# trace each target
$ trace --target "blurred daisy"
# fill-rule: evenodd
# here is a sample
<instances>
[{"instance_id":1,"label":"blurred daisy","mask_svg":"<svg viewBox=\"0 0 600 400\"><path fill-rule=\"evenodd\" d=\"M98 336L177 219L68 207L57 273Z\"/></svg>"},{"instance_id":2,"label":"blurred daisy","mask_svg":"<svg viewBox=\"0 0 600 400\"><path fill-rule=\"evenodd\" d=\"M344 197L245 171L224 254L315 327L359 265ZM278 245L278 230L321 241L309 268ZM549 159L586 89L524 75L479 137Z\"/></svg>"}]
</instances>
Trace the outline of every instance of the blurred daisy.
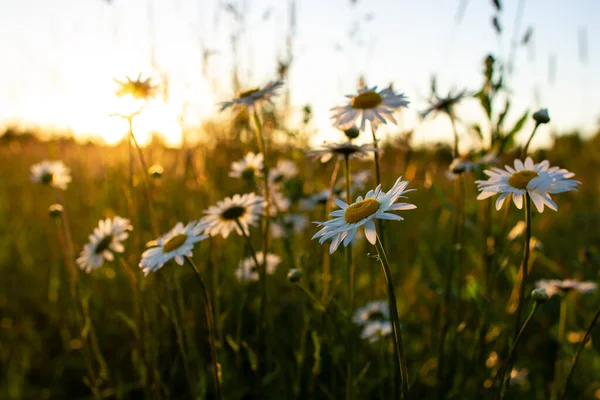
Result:
<instances>
[{"instance_id":1,"label":"blurred daisy","mask_svg":"<svg viewBox=\"0 0 600 400\"><path fill-rule=\"evenodd\" d=\"M252 180L255 176L259 175L263 168L263 154L261 153L256 154L252 152L250 152L245 155L243 159L238 161L234 161L231 165L231 171L229 172L229 176L235 178L240 178L246 180Z\"/></svg>"},{"instance_id":2,"label":"blurred daisy","mask_svg":"<svg viewBox=\"0 0 600 400\"><path fill-rule=\"evenodd\" d=\"M297 164L290 160L278 160L276 167L269 169L269 183L278 183L289 180L295 177L298 173L298 169Z\"/></svg>"},{"instance_id":3,"label":"blurred daisy","mask_svg":"<svg viewBox=\"0 0 600 400\"><path fill-rule=\"evenodd\" d=\"M365 86L359 90L356 95L347 95L346 97L350 100L348 104L330 109L333 112L331 118L335 127L343 130L355 125L356 121L360 119L360 130L364 132L366 125L366 121L369 121L373 130L375 130L379 124L385 124L388 122L396 123L392 113L402 107L407 107L409 102L403 93L397 94L391 89L387 88L383 90L377 91L377 86L370 88Z\"/></svg>"},{"instance_id":4,"label":"blurred daisy","mask_svg":"<svg viewBox=\"0 0 600 400\"><path fill-rule=\"evenodd\" d=\"M155 96L158 86L153 85L151 78L142 79L142 74L139 74L136 80L127 77L125 81L120 81L115 79L119 86L115 94L119 97L123 97L130 96L137 100L148 100Z\"/></svg>"},{"instance_id":5,"label":"blurred daisy","mask_svg":"<svg viewBox=\"0 0 600 400\"><path fill-rule=\"evenodd\" d=\"M202 219L206 224L205 233L214 236L221 234L226 239L234 229L240 235L244 234L249 235L249 226L256 226L263 212L265 203L263 198L252 193L242 195L236 194L232 198L227 197L222 201L217 202L216 206L210 206L204 213L207 215Z\"/></svg>"},{"instance_id":6,"label":"blurred daisy","mask_svg":"<svg viewBox=\"0 0 600 400\"><path fill-rule=\"evenodd\" d=\"M543 212L545 205L557 212L557 206L551 198L550 194L576 190L577 185L581 183L570 178L575 175L567 170L556 167L550 167L547 160L536 165L529 156L524 163L516 158L514 162L514 169L507 165L505 170L496 167L483 171L491 179L476 181L478 188L481 192L477 198L480 200L488 198L496 194L500 194L496 202L496 208L499 210L508 196L512 194L512 198L516 208L522 209L524 195L528 193L539 213Z\"/></svg>"},{"instance_id":7,"label":"blurred daisy","mask_svg":"<svg viewBox=\"0 0 600 400\"><path fill-rule=\"evenodd\" d=\"M306 154L309 156L320 158L321 163L325 163L332 159L334 156L340 159L344 159L345 157L356 158L361 158L369 155L369 152L379 152L382 150L377 148L372 144L356 145L349 141L342 143L330 143L324 144L322 149L309 150Z\"/></svg>"},{"instance_id":8,"label":"blurred daisy","mask_svg":"<svg viewBox=\"0 0 600 400\"><path fill-rule=\"evenodd\" d=\"M361 339L368 339L369 343L373 343L382 338L391 334L392 332L392 325L390 321L373 321L364 326L361 335Z\"/></svg>"},{"instance_id":9,"label":"blurred daisy","mask_svg":"<svg viewBox=\"0 0 600 400\"><path fill-rule=\"evenodd\" d=\"M243 282L254 281L259 281L259 273L254 260L252 257L247 257L241 261L235 273L238 280ZM281 257L268 252L266 260L265 268L268 275L272 275L276 271L277 267L281 262ZM256 260L260 266L265 262L264 257L262 252L256 253Z\"/></svg>"},{"instance_id":10,"label":"blurred daisy","mask_svg":"<svg viewBox=\"0 0 600 400\"><path fill-rule=\"evenodd\" d=\"M89 273L93 269L99 268L104 264L104 260L110 261L114 260L114 253L121 253L125 250L122 242L128 238L128 231L133 230L130 220L116 216L104 220L100 220L98 225L89 237L89 242L85 245L76 262L81 269Z\"/></svg>"},{"instance_id":11,"label":"blurred daisy","mask_svg":"<svg viewBox=\"0 0 600 400\"><path fill-rule=\"evenodd\" d=\"M291 201L287 198L283 192L281 185L273 184L275 185L269 186L269 207L268 212L269 216L273 217L281 213L287 212L291 205ZM262 196L264 197L264 185L260 191Z\"/></svg>"},{"instance_id":12,"label":"blurred daisy","mask_svg":"<svg viewBox=\"0 0 600 400\"><path fill-rule=\"evenodd\" d=\"M353 322L359 325L366 325L375 321L389 320L390 316L389 307L389 303L386 301L370 301L361 308L357 309L353 317Z\"/></svg>"},{"instance_id":13,"label":"blurred daisy","mask_svg":"<svg viewBox=\"0 0 600 400\"><path fill-rule=\"evenodd\" d=\"M359 196L355 203L349 205L338 199L334 199L335 203L342 209L333 211L330 215L333 219L323 222L315 222L323 228L314 235L312 239L318 238L321 244L331 238L330 253L334 252L343 241L345 248L351 242L359 228L364 226L366 239L372 244L376 243L377 234L374 219L397 220L403 220L403 218L395 214L388 213L388 211L395 211L415 209L415 205L404 203L394 203L403 194L414 190L405 190L409 181L402 181L400 176L388 192L381 191L381 184L374 190L370 190L365 197Z\"/></svg>"},{"instance_id":14,"label":"blurred daisy","mask_svg":"<svg viewBox=\"0 0 600 400\"><path fill-rule=\"evenodd\" d=\"M194 244L209 237L201 232L207 228L202 221L200 222L193 222L189 223L185 226L179 221L173 229L156 240L156 246L148 249L143 253L139 266L143 271L145 275L158 270L167 262L173 259L181 266L184 262L184 257L191 257Z\"/></svg>"},{"instance_id":15,"label":"blurred daisy","mask_svg":"<svg viewBox=\"0 0 600 400\"><path fill-rule=\"evenodd\" d=\"M254 110L254 108L260 105L260 103L264 101L272 104L271 98L275 96L277 89L284 85L282 81L273 81L275 82L270 82L263 88L255 88L239 93L237 97L229 101L220 104L221 108L220 111L223 111L231 106L235 110L248 107L250 115Z\"/></svg>"},{"instance_id":16,"label":"blurred daisy","mask_svg":"<svg viewBox=\"0 0 600 400\"><path fill-rule=\"evenodd\" d=\"M274 238L280 238L287 237L291 234L295 234L304 232L308 224L308 219L305 215L301 214L286 214L281 217L279 221L274 222L271 226L271 236Z\"/></svg>"},{"instance_id":17,"label":"blurred daisy","mask_svg":"<svg viewBox=\"0 0 600 400\"><path fill-rule=\"evenodd\" d=\"M571 279L565 280L540 280L536 282L535 286L538 288L544 289L551 298L554 295L559 293L564 294L571 291L576 291L585 294L590 293L596 290L598 285L594 282L588 281L582 282L577 280Z\"/></svg>"},{"instance_id":18,"label":"blurred daisy","mask_svg":"<svg viewBox=\"0 0 600 400\"><path fill-rule=\"evenodd\" d=\"M465 89L461 91L454 95L451 90L446 97L440 97L434 89L430 103L428 108L421 113L421 118L426 118L429 114L433 113L434 115L441 112L443 112L454 118L454 106L466 97L467 97L467 90Z\"/></svg>"},{"instance_id":19,"label":"blurred daisy","mask_svg":"<svg viewBox=\"0 0 600 400\"><path fill-rule=\"evenodd\" d=\"M330 189L325 189L321 191L310 196L306 199L302 199L300 202L300 209L304 211L310 211L314 210L318 206L325 206L330 196Z\"/></svg>"},{"instance_id":20,"label":"blurred daisy","mask_svg":"<svg viewBox=\"0 0 600 400\"><path fill-rule=\"evenodd\" d=\"M39 182L62 190L66 190L68 185L71 181L70 169L61 161L54 161L46 160L32 166L30 169L31 173L31 180L34 182Z\"/></svg>"}]
</instances>

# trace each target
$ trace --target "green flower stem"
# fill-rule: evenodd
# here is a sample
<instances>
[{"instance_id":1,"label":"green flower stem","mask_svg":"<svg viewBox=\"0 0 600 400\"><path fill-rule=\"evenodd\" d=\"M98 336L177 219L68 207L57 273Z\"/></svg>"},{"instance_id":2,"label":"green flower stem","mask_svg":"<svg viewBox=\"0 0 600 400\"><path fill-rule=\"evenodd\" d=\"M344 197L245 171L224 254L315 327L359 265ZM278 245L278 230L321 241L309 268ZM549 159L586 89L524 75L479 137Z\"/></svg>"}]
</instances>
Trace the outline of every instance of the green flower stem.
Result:
<instances>
[{"instance_id":1,"label":"green flower stem","mask_svg":"<svg viewBox=\"0 0 600 400\"><path fill-rule=\"evenodd\" d=\"M349 309L351 313L354 309L354 294L355 290L354 285L354 274L355 276L354 266L352 258L352 245L351 244L345 247L346 265L348 273L349 295ZM354 345L351 339L349 349L349 356L347 368L346 385L346 399L351 400L353 396L353 375L354 351ZM351 184L350 163L349 156L345 155L344 159L345 163L346 197L346 201L351 205ZM350 326L353 321L349 321Z\"/></svg>"},{"instance_id":2,"label":"green flower stem","mask_svg":"<svg viewBox=\"0 0 600 400\"><path fill-rule=\"evenodd\" d=\"M322 312L323 312L327 311L325 305L323 305L309 289L305 287L302 283L298 282L294 283L303 291L314 304L317 309Z\"/></svg>"},{"instance_id":3,"label":"green flower stem","mask_svg":"<svg viewBox=\"0 0 600 400\"><path fill-rule=\"evenodd\" d=\"M128 122L129 126L129 135L134 144L137 149L140 162L142 169L143 169L142 174L144 178L144 182L145 194L148 206L148 210L150 218L151 226L154 237L158 237L159 233L155 218L152 194L151 183L148 174L148 169L143 152L141 148L138 143L133 130L133 117L138 114L134 114L126 118Z\"/></svg>"},{"instance_id":4,"label":"green flower stem","mask_svg":"<svg viewBox=\"0 0 600 400\"><path fill-rule=\"evenodd\" d=\"M267 300L267 287L266 264L269 242L269 225L270 221L269 216L271 201L270 197L268 160L264 137L262 124L255 106L253 109L253 118L255 126L259 151L263 154L263 174L265 193L265 199L267 204L264 222L263 241L262 247L263 255L263 261L262 265L259 269L259 276L261 292L261 297L259 317L259 328L260 344L259 352L262 362L259 366L259 372L261 376L260 365L266 365L266 354L267 312L266 308ZM262 385L259 384L259 390Z\"/></svg>"},{"instance_id":5,"label":"green flower stem","mask_svg":"<svg viewBox=\"0 0 600 400\"><path fill-rule=\"evenodd\" d=\"M216 396L218 400L222 399L221 384L221 371L217 356L216 337L215 324L211 301L207 288L197 267L190 257L186 256L185 259L193 270L199 282L204 299L207 325L209 332L209 344L211 352L211 356L213 376L215 386Z\"/></svg>"},{"instance_id":6,"label":"green flower stem","mask_svg":"<svg viewBox=\"0 0 600 400\"><path fill-rule=\"evenodd\" d=\"M562 380L564 370L563 355L563 347L565 340L566 326L567 322L568 308L567 297L563 296L561 299L559 319L558 334L558 350L554 368L554 382L552 386L553 390L552 389L553 394L552 398L557 400L559 392L559 384Z\"/></svg>"},{"instance_id":7,"label":"green flower stem","mask_svg":"<svg viewBox=\"0 0 600 400\"><path fill-rule=\"evenodd\" d=\"M528 149L531 142L540 124L539 122L536 122L536 124L528 140L522 150L521 157L523 160L527 155Z\"/></svg>"},{"instance_id":8,"label":"green flower stem","mask_svg":"<svg viewBox=\"0 0 600 400\"><path fill-rule=\"evenodd\" d=\"M560 395L560 400L564 400L566 395L567 387L570 379L574 372L576 364L582 351L586 344L592 331L600 317L600 308L594 316L590 324L587 329L585 334L578 347L575 355L572 360L570 369L568 374L565 380L563 391L561 397Z\"/></svg>"},{"instance_id":9,"label":"green flower stem","mask_svg":"<svg viewBox=\"0 0 600 400\"><path fill-rule=\"evenodd\" d=\"M388 294L390 311L390 315L392 319L394 344L395 359L396 367L401 379L401 395L398 391L397 385L394 385L396 391L395 398L399 398L404 400L408 400L408 387L409 383L407 366L403 343L399 317L392 275L386 254L378 235L377 237L376 247L388 288Z\"/></svg>"},{"instance_id":10,"label":"green flower stem","mask_svg":"<svg viewBox=\"0 0 600 400\"><path fill-rule=\"evenodd\" d=\"M525 321L518 333L513 343L508 355L506 362L506 366L501 370L502 372L500 382L500 386L498 392L498 398L503 399L505 395L505 391L508 387L510 379L510 372L512 371L512 367L515 355L517 345L525 329L533 317L537 310L539 306L540 302L535 302L531 311L528 317ZM508 382L506 380L508 374Z\"/></svg>"},{"instance_id":11,"label":"green flower stem","mask_svg":"<svg viewBox=\"0 0 600 400\"><path fill-rule=\"evenodd\" d=\"M529 259L530 253L531 223L531 201L528 193L526 194L525 205L526 229L525 236L523 260L521 266L521 272L522 278L519 292L518 305L516 313L513 337L515 341L520 331L523 305L525 298L525 291L527 283Z\"/></svg>"}]
</instances>

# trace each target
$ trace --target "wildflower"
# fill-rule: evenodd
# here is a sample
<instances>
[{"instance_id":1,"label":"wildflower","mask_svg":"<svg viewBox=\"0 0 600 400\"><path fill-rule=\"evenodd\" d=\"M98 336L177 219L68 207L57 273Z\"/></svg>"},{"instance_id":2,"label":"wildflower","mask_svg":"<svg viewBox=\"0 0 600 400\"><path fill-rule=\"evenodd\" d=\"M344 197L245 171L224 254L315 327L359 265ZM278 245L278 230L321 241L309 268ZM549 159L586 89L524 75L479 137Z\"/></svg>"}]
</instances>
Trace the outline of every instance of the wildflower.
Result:
<instances>
[{"instance_id":1,"label":"wildflower","mask_svg":"<svg viewBox=\"0 0 600 400\"><path fill-rule=\"evenodd\" d=\"M263 154L261 153L256 154L252 152L250 152L245 155L243 159L238 161L234 161L231 165L231 171L229 172L229 176L235 178L241 178L245 180L251 180L260 173L263 169Z\"/></svg>"},{"instance_id":2,"label":"wildflower","mask_svg":"<svg viewBox=\"0 0 600 400\"><path fill-rule=\"evenodd\" d=\"M531 294L531 298L535 301L539 303L544 303L549 300L550 297L547 292L544 288L539 287L539 288L534 289Z\"/></svg>"},{"instance_id":3,"label":"wildflower","mask_svg":"<svg viewBox=\"0 0 600 400\"><path fill-rule=\"evenodd\" d=\"M571 291L575 291L586 294L595 291L597 288L597 283L589 281L581 282L577 280L571 279L566 280L541 280L537 281L535 285L538 288L544 289L549 297L551 297L559 293L564 294Z\"/></svg>"},{"instance_id":4,"label":"wildflower","mask_svg":"<svg viewBox=\"0 0 600 400\"><path fill-rule=\"evenodd\" d=\"M392 332L392 325L390 321L374 321L364 326L361 336L362 339L368 339L369 343L374 343L379 339L386 336L390 335Z\"/></svg>"},{"instance_id":5,"label":"wildflower","mask_svg":"<svg viewBox=\"0 0 600 400\"><path fill-rule=\"evenodd\" d=\"M263 88L255 88L239 93L237 97L229 101L220 104L221 107L220 112L232 106L235 111L240 108L247 108L251 115L255 108L260 106L260 103L264 101L272 104L271 99L276 94L275 92L283 85L283 81L276 81L270 82Z\"/></svg>"},{"instance_id":6,"label":"wildflower","mask_svg":"<svg viewBox=\"0 0 600 400\"><path fill-rule=\"evenodd\" d=\"M184 226L182 222L178 222L173 229L156 240L156 246L148 249L143 253L139 266L144 272L145 275L158 270L167 262L173 259L181 266L184 262L184 257L191 257L194 244L209 237L201 232L205 230L206 224L202 222L192 222Z\"/></svg>"},{"instance_id":7,"label":"wildflower","mask_svg":"<svg viewBox=\"0 0 600 400\"><path fill-rule=\"evenodd\" d=\"M143 79L140 73L135 81L127 76L126 81L114 80L120 85L116 92L117 96L121 97L130 96L137 100L148 100L155 96L158 87L152 84L151 78Z\"/></svg>"},{"instance_id":8,"label":"wildflower","mask_svg":"<svg viewBox=\"0 0 600 400\"><path fill-rule=\"evenodd\" d=\"M390 314L388 301L370 301L364 306L358 309L355 313L353 317L353 322L359 325L364 326L374 321L389 320Z\"/></svg>"},{"instance_id":9,"label":"wildflower","mask_svg":"<svg viewBox=\"0 0 600 400\"><path fill-rule=\"evenodd\" d=\"M544 124L550 122L550 119L547 108L546 108L536 111L532 116L534 120L535 120L537 124Z\"/></svg>"},{"instance_id":10,"label":"wildflower","mask_svg":"<svg viewBox=\"0 0 600 400\"><path fill-rule=\"evenodd\" d=\"M291 200L284 195L282 186L274 184L275 185L269 186L269 200L268 215L273 217L281 213L287 212L291 205ZM265 191L264 186L259 189L261 194L264 198Z\"/></svg>"},{"instance_id":11,"label":"wildflower","mask_svg":"<svg viewBox=\"0 0 600 400\"><path fill-rule=\"evenodd\" d=\"M253 257L247 257L240 262L235 274L238 280L243 282L254 281L259 281L259 273ZM267 274L271 275L275 272L277 267L282 261L281 257L271 253L267 253L265 268ZM256 260L260 266L265 262L263 252L258 252L256 255Z\"/></svg>"},{"instance_id":12,"label":"wildflower","mask_svg":"<svg viewBox=\"0 0 600 400\"><path fill-rule=\"evenodd\" d=\"M85 245L76 262L82 270L89 273L93 269L99 268L104 264L104 260L111 261L115 258L113 252L117 253L121 253L125 250L122 242L128 238L128 232L133 229L129 219L122 218L117 216L103 220L100 220L98 225L89 237L89 242Z\"/></svg>"},{"instance_id":13,"label":"wildflower","mask_svg":"<svg viewBox=\"0 0 600 400\"><path fill-rule=\"evenodd\" d=\"M348 128L343 130L344 133L346 137L350 140L357 138L360 134L360 131L356 126L352 125L352 126Z\"/></svg>"},{"instance_id":14,"label":"wildflower","mask_svg":"<svg viewBox=\"0 0 600 400\"><path fill-rule=\"evenodd\" d=\"M293 283L296 283L300 281L304 274L304 272L302 270L294 268L289 271L287 275L288 280Z\"/></svg>"},{"instance_id":15,"label":"wildflower","mask_svg":"<svg viewBox=\"0 0 600 400\"><path fill-rule=\"evenodd\" d=\"M263 209L266 204L261 196L258 196L252 193L242 195L236 194L232 198L227 197L222 201L217 202L216 206L210 206L204 213L207 215L202 219L206 224L205 233L213 236L220 234L226 239L234 229L240 235L244 234L249 235L249 226L255 226L263 213Z\"/></svg>"},{"instance_id":16,"label":"wildflower","mask_svg":"<svg viewBox=\"0 0 600 400\"><path fill-rule=\"evenodd\" d=\"M369 121L374 131L380 123L385 124L388 122L397 123L393 116L393 112L402 107L407 107L409 102L403 93L397 94L391 89L387 88L377 92L377 86L370 88L365 86L359 90L356 95L347 95L346 97L350 100L348 104L330 109L333 113L331 118L336 127L343 130L350 128L360 118L360 130L364 132L366 125L366 121Z\"/></svg>"},{"instance_id":17,"label":"wildflower","mask_svg":"<svg viewBox=\"0 0 600 400\"><path fill-rule=\"evenodd\" d=\"M512 194L513 202L517 208L522 209L524 195L528 194L539 212L543 212L544 204L556 212L557 206L549 195L569 191L575 191L579 181L568 179L575 175L567 170L556 167L550 167L547 160L535 165L529 156L524 163L516 158L514 162L514 169L507 165L505 170L494 168L483 171L491 179L476 181L481 192L477 198L480 200L488 198L496 194L500 194L496 202L496 208L499 210L508 196Z\"/></svg>"},{"instance_id":18,"label":"wildflower","mask_svg":"<svg viewBox=\"0 0 600 400\"><path fill-rule=\"evenodd\" d=\"M341 159L346 157L357 158L361 158L368 155L371 152L379 152L382 150L377 148L372 144L356 145L348 141L343 143L332 143L324 144L322 149L311 150L306 153L308 156L319 157L321 162L325 163L332 159L335 156Z\"/></svg>"},{"instance_id":19,"label":"wildflower","mask_svg":"<svg viewBox=\"0 0 600 400\"><path fill-rule=\"evenodd\" d=\"M446 97L441 97L434 91L433 95L433 99L430 103L429 107L425 111L421 112L421 117L425 118L432 113L436 114L440 112L444 112L450 116L454 117L454 106L466 97L467 97L467 90L465 89L455 94L450 91Z\"/></svg>"},{"instance_id":20,"label":"wildflower","mask_svg":"<svg viewBox=\"0 0 600 400\"><path fill-rule=\"evenodd\" d=\"M46 160L32 166L30 169L32 175L30 179L34 182L39 182L62 190L66 190L68 185L71 181L70 169L61 161L54 161Z\"/></svg>"},{"instance_id":21,"label":"wildflower","mask_svg":"<svg viewBox=\"0 0 600 400\"><path fill-rule=\"evenodd\" d=\"M156 179L161 178L164 172L164 168L160 165L158 164L154 164L148 168L148 173L152 178Z\"/></svg>"},{"instance_id":22,"label":"wildflower","mask_svg":"<svg viewBox=\"0 0 600 400\"><path fill-rule=\"evenodd\" d=\"M50 206L48 210L49 216L53 218L60 218L64 210L63 206L60 204L54 204Z\"/></svg>"},{"instance_id":23,"label":"wildflower","mask_svg":"<svg viewBox=\"0 0 600 400\"><path fill-rule=\"evenodd\" d=\"M308 219L305 215L301 214L286 214L281 217L279 221L274 222L271 226L271 236L274 238L280 238L287 237L289 233L301 233L305 230L308 223Z\"/></svg>"},{"instance_id":24,"label":"wildflower","mask_svg":"<svg viewBox=\"0 0 600 400\"><path fill-rule=\"evenodd\" d=\"M278 160L276 167L269 169L269 182L272 184L280 183L284 181L288 181L298 175L298 169L297 164L290 160Z\"/></svg>"},{"instance_id":25,"label":"wildflower","mask_svg":"<svg viewBox=\"0 0 600 400\"><path fill-rule=\"evenodd\" d=\"M333 211L330 215L333 219L323 222L316 222L323 228L314 235L312 239L319 238L320 244L331 238L330 253L334 252L342 242L346 246L351 242L359 228L364 226L365 235L370 244L375 244L377 235L373 219L403 220L403 218L395 214L388 213L388 211L395 211L415 209L415 205L404 203L398 203L394 204L401 195L413 190L405 190L409 181L402 181L401 176L387 193L381 190L381 184L374 191L370 190L365 197L359 196L355 203L349 205L338 199L334 200L341 209Z\"/></svg>"}]
</instances>

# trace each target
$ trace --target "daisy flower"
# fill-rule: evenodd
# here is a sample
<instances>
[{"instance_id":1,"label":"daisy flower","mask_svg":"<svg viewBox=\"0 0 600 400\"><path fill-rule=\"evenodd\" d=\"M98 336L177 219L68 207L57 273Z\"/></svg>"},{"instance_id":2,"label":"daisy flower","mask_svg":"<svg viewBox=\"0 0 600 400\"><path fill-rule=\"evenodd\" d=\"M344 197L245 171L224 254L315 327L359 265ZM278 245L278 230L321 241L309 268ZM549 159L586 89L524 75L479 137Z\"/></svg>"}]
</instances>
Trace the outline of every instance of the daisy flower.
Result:
<instances>
[{"instance_id":1,"label":"daisy flower","mask_svg":"<svg viewBox=\"0 0 600 400\"><path fill-rule=\"evenodd\" d=\"M496 202L497 211L501 208L506 198L511 195L516 208L522 209L524 196L528 194L538 211L543 212L545 205L557 212L557 206L549 195L569 191L576 191L579 181L569 179L575 174L559 167L550 167L548 160L535 164L529 156L524 163L517 158L514 162L514 169L507 165L505 170L495 167L484 172L490 179L476 181L478 188L481 192L477 198L481 200L500 194Z\"/></svg>"},{"instance_id":2,"label":"daisy flower","mask_svg":"<svg viewBox=\"0 0 600 400\"><path fill-rule=\"evenodd\" d=\"M306 154L309 156L320 158L321 163L325 163L331 160L334 156L340 159L344 159L345 157L356 158L361 158L369 155L369 152L381 152L381 149L378 148L371 144L356 145L349 141L342 143L328 143L324 144L322 149L309 150Z\"/></svg>"},{"instance_id":3,"label":"daisy flower","mask_svg":"<svg viewBox=\"0 0 600 400\"><path fill-rule=\"evenodd\" d=\"M434 91L432 95L433 99L430 102L429 107L421 113L421 117L425 118L432 113L436 114L440 112L443 112L451 116L454 116L454 106L466 97L467 97L467 90L465 89L454 95L451 90L446 97L441 97Z\"/></svg>"},{"instance_id":4,"label":"daisy flower","mask_svg":"<svg viewBox=\"0 0 600 400\"><path fill-rule=\"evenodd\" d=\"M31 173L31 180L34 182L39 182L62 190L66 190L68 185L71 181L70 169L61 161L54 161L46 160L32 166L30 169Z\"/></svg>"},{"instance_id":5,"label":"daisy flower","mask_svg":"<svg viewBox=\"0 0 600 400\"><path fill-rule=\"evenodd\" d=\"M287 212L291 205L291 200L284 195L282 186L277 184L269 185L269 200L268 215L272 217L276 216L277 214ZM260 188L260 192L264 199L264 186Z\"/></svg>"},{"instance_id":6,"label":"daisy flower","mask_svg":"<svg viewBox=\"0 0 600 400\"><path fill-rule=\"evenodd\" d=\"M226 239L234 229L240 235L244 234L249 235L249 226L256 226L266 204L263 198L252 193L242 195L236 194L230 198L228 197L221 201L217 202L216 206L210 206L204 213L207 215L202 219L206 224L205 233L214 236L220 234Z\"/></svg>"},{"instance_id":7,"label":"daisy flower","mask_svg":"<svg viewBox=\"0 0 600 400\"><path fill-rule=\"evenodd\" d=\"M367 325L372 322L376 321L389 320L390 316L389 307L389 303L386 301L370 301L365 305L361 308L357 309L353 317L353 322L359 325L363 326Z\"/></svg>"},{"instance_id":8,"label":"daisy flower","mask_svg":"<svg viewBox=\"0 0 600 400\"><path fill-rule=\"evenodd\" d=\"M151 78L142 79L142 74L139 74L136 80L126 77L126 81L120 81L115 79L119 86L116 92L117 97L121 97L131 96L137 100L148 100L155 96L158 86L153 85Z\"/></svg>"},{"instance_id":9,"label":"daisy flower","mask_svg":"<svg viewBox=\"0 0 600 400\"><path fill-rule=\"evenodd\" d=\"M295 234L304 232L308 224L308 219L305 215L301 214L285 214L279 219L281 221L273 222L271 226L271 236L274 238L279 238L288 237L289 233Z\"/></svg>"},{"instance_id":10,"label":"daisy flower","mask_svg":"<svg viewBox=\"0 0 600 400\"><path fill-rule=\"evenodd\" d=\"M114 253L122 253L125 249L121 242L127 239L129 235L127 232L133 230L130 220L116 216L104 220L100 220L98 225L89 237L89 242L85 245L76 262L81 269L88 273L92 270L100 267L104 264L104 260L110 261L114 260Z\"/></svg>"},{"instance_id":11,"label":"daisy flower","mask_svg":"<svg viewBox=\"0 0 600 400\"><path fill-rule=\"evenodd\" d=\"M404 203L394 203L403 194L414 190L405 190L409 181L402 181L401 176L388 192L381 191L381 184L374 190L370 190L365 197L359 196L355 203L349 205L338 199L334 199L335 203L342 209L333 211L330 215L333 219L323 222L315 222L323 228L314 235L312 239L318 238L321 244L331 238L330 253L334 252L343 241L345 248L351 242L360 227L364 227L366 239L374 246L377 237L374 219L397 220L403 220L403 218L395 214L388 213L388 211L395 211L415 209L415 205Z\"/></svg>"},{"instance_id":12,"label":"daisy flower","mask_svg":"<svg viewBox=\"0 0 600 400\"><path fill-rule=\"evenodd\" d=\"M251 180L256 176L260 174L263 169L263 154L261 153L256 154L252 152L250 152L245 155L243 159L238 161L234 161L231 165L231 171L229 172L229 176L235 178L241 178L245 180Z\"/></svg>"},{"instance_id":13,"label":"daisy flower","mask_svg":"<svg viewBox=\"0 0 600 400\"><path fill-rule=\"evenodd\" d=\"M259 274L254 259L251 257L247 257L240 262L235 274L238 280L244 282L255 281L259 281ZM265 268L267 274L272 275L276 271L277 267L282 261L281 257L271 253L267 253ZM265 262L263 252L256 253L256 260L260 266Z\"/></svg>"},{"instance_id":14,"label":"daisy flower","mask_svg":"<svg viewBox=\"0 0 600 400\"><path fill-rule=\"evenodd\" d=\"M373 321L364 326L361 336L362 339L367 339L370 343L374 343L379 339L389 335L392 333L392 325L390 321Z\"/></svg>"},{"instance_id":15,"label":"daisy flower","mask_svg":"<svg viewBox=\"0 0 600 400\"><path fill-rule=\"evenodd\" d=\"M276 167L269 170L269 182L274 184L275 183L279 183L283 181L287 181L293 178L298 175L298 169L297 164L290 160L278 160Z\"/></svg>"},{"instance_id":16,"label":"daisy flower","mask_svg":"<svg viewBox=\"0 0 600 400\"><path fill-rule=\"evenodd\" d=\"M201 232L207 227L202 221L200 222L190 222L185 226L179 221L173 229L156 240L156 246L148 249L143 253L139 266L143 271L145 275L158 270L167 262L173 259L181 266L184 262L184 257L191 257L194 244L209 237Z\"/></svg>"},{"instance_id":17,"label":"daisy flower","mask_svg":"<svg viewBox=\"0 0 600 400\"><path fill-rule=\"evenodd\" d=\"M550 297L559 293L564 294L570 291L575 291L586 294L592 292L596 290L598 285L594 282L588 281L582 282L577 280L571 279L565 280L540 280L536 282L536 287L539 288L544 289Z\"/></svg>"},{"instance_id":18,"label":"daisy flower","mask_svg":"<svg viewBox=\"0 0 600 400\"><path fill-rule=\"evenodd\" d=\"M270 82L263 88L255 88L239 93L237 97L229 101L224 102L220 104L221 108L220 111L223 111L231 106L235 110L248 107L250 114L254 111L254 108L259 106L261 102L265 101L272 104L271 98L275 96L276 92L283 85L283 81L279 81Z\"/></svg>"},{"instance_id":19,"label":"daisy flower","mask_svg":"<svg viewBox=\"0 0 600 400\"><path fill-rule=\"evenodd\" d=\"M389 122L396 124L393 114L397 109L408 106L409 102L403 93L397 94L391 89L387 88L383 90L377 91L377 85L370 88L366 86L359 90L357 94L345 96L350 100L348 104L330 109L333 112L331 118L335 127L343 130L355 125L356 121L360 119L360 130L364 132L366 125L366 121L369 121L373 130L375 130L379 124L385 124Z\"/></svg>"}]
</instances>

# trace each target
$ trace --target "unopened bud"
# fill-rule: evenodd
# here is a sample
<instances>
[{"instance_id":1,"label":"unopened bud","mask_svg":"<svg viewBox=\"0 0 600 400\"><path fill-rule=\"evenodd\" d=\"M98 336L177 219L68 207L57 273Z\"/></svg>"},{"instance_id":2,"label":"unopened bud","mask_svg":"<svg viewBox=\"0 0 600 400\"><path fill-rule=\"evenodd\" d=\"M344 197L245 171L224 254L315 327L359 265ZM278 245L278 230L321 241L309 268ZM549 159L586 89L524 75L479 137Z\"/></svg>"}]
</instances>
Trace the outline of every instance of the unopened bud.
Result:
<instances>
[{"instance_id":1,"label":"unopened bud","mask_svg":"<svg viewBox=\"0 0 600 400\"><path fill-rule=\"evenodd\" d=\"M544 303L550 299L548 298L550 298L545 289L541 288L535 288L531 293L531 298L535 301L539 303Z\"/></svg>"},{"instance_id":2,"label":"unopened bud","mask_svg":"<svg viewBox=\"0 0 600 400\"><path fill-rule=\"evenodd\" d=\"M62 205L58 204L54 204L50 206L48 210L49 216L53 218L60 218L64 210Z\"/></svg>"},{"instance_id":3,"label":"unopened bud","mask_svg":"<svg viewBox=\"0 0 600 400\"><path fill-rule=\"evenodd\" d=\"M303 277L304 273L302 270L293 268L289 271L287 277L290 282L295 283L299 282L302 277Z\"/></svg>"},{"instance_id":4,"label":"unopened bud","mask_svg":"<svg viewBox=\"0 0 600 400\"><path fill-rule=\"evenodd\" d=\"M360 134L360 130L355 126L353 126L349 128L344 130L344 133L348 139L354 139L358 137Z\"/></svg>"},{"instance_id":5,"label":"unopened bud","mask_svg":"<svg viewBox=\"0 0 600 400\"><path fill-rule=\"evenodd\" d=\"M532 115L533 119L539 124L544 124L550 122L550 118L548 112L549 111L545 108L537 111Z\"/></svg>"},{"instance_id":6,"label":"unopened bud","mask_svg":"<svg viewBox=\"0 0 600 400\"><path fill-rule=\"evenodd\" d=\"M164 171L164 169L161 165L155 164L148 168L148 172L151 177L156 179L161 177Z\"/></svg>"}]
</instances>

